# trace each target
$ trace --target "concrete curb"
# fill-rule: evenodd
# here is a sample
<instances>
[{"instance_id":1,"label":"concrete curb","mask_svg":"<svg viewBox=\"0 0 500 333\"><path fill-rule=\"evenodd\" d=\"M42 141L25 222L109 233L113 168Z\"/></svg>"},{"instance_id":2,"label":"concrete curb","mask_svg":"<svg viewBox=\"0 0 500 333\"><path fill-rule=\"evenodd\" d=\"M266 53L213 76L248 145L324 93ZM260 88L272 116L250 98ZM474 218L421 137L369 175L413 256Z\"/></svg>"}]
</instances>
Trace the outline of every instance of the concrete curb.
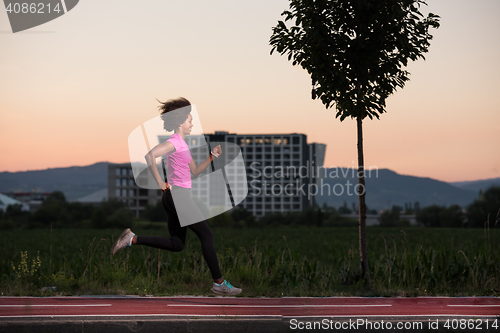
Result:
<instances>
[{"instance_id":1,"label":"concrete curb","mask_svg":"<svg viewBox=\"0 0 500 333\"><path fill-rule=\"evenodd\" d=\"M0 332L11 333L29 332L32 333L45 333L49 332L56 333L115 333L135 332L139 333L143 332L152 333L156 332L169 333L199 333L248 332L279 333L288 331L285 323L280 319L201 319L116 319L112 320L100 319L96 320L82 319L71 320L65 319L50 319L42 320L38 319L30 320L0 320Z\"/></svg>"},{"instance_id":2,"label":"concrete curb","mask_svg":"<svg viewBox=\"0 0 500 333\"><path fill-rule=\"evenodd\" d=\"M358 317L354 318L340 317L308 317L284 318L280 316L272 317L221 317L217 318L209 317L169 317L155 316L149 317L137 316L115 317L111 316L97 317L87 317L8 317L0 318L0 332L11 333L25 332L42 333L50 332L55 333L114 333L143 332L152 333L156 332L169 333L221 333L228 332L232 333L247 332L271 333L294 332L436 332L467 332L474 331L480 328L482 332L500 332L500 328L493 328L492 323L496 320L500 327L500 319L490 317L431 317ZM459 328L462 323L469 326L464 329ZM486 320L490 324L486 328ZM451 327L445 327L447 322ZM400 329L396 326L400 323Z\"/></svg>"}]
</instances>

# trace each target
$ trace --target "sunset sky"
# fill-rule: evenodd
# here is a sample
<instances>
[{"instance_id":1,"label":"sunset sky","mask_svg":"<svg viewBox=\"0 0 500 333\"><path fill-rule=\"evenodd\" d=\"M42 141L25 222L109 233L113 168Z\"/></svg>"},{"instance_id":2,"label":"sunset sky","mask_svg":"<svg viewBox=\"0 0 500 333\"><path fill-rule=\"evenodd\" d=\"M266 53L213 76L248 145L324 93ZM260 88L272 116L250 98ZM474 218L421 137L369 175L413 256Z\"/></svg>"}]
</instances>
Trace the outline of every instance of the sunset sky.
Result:
<instances>
[{"instance_id":1,"label":"sunset sky","mask_svg":"<svg viewBox=\"0 0 500 333\"><path fill-rule=\"evenodd\" d=\"M335 109L326 110L320 100L311 100L311 79L303 69L292 66L285 56L270 53L269 38L282 12L288 8L289 1L240 0L192 1L155 0L143 1L112 1L82 0L73 10L55 20L13 35L5 9L0 11L0 171L21 171L92 164L96 162L129 162L127 136L138 126L157 115L157 101L183 96L196 105L205 133L221 130L240 134L273 133L304 133L310 141L327 144L325 166L353 167L357 164L356 123L349 119L342 122L335 118ZM387 112L378 120L365 120L364 125L365 163L367 167L388 168L401 174L433 178L444 181L461 181L500 177L500 0L429 0L423 11L441 15L441 27L430 32L435 35L425 59L409 64L410 82L387 100Z\"/></svg>"}]
</instances>

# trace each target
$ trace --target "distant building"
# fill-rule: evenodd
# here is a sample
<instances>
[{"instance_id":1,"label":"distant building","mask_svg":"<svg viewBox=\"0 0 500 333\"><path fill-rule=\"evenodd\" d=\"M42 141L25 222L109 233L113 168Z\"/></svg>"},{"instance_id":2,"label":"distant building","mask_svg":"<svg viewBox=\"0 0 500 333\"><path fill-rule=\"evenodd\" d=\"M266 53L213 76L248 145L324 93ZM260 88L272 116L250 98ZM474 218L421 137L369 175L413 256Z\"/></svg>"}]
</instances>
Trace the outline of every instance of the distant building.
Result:
<instances>
[{"instance_id":1,"label":"distant building","mask_svg":"<svg viewBox=\"0 0 500 333\"><path fill-rule=\"evenodd\" d=\"M137 218L148 204L154 205L161 199L162 191L160 190L154 190L141 188L136 185L130 163L118 164L108 163L108 198L110 199L114 198L122 200L134 213Z\"/></svg>"},{"instance_id":2,"label":"distant building","mask_svg":"<svg viewBox=\"0 0 500 333\"><path fill-rule=\"evenodd\" d=\"M318 143L307 144L307 135L294 133L290 134L237 134L220 131L202 136L186 136L186 142L190 148L215 142L236 144L240 149L245 163L246 179L242 174L238 174L238 169L230 168L226 170L228 183L235 184L238 189L229 189L235 191L239 191L243 184L248 188L248 196L238 205L245 208L258 217L270 212L302 211L314 204L314 196L310 189L318 179L314 168L323 167L326 145ZM161 198L162 192L158 189L146 189L138 187L135 183L131 164L108 164L108 198L120 198L138 216L147 204L156 204ZM222 186L206 180L197 183L191 190L208 202L210 199L209 195L211 186ZM202 152L192 151L193 158L197 163L206 158L206 151ZM159 143L164 142L170 136L159 136ZM239 193L232 193L233 197ZM234 154L239 152L226 152Z\"/></svg>"},{"instance_id":3,"label":"distant building","mask_svg":"<svg viewBox=\"0 0 500 333\"><path fill-rule=\"evenodd\" d=\"M224 141L233 142L240 146L245 161L249 193L241 205L258 217L271 212L301 211L313 205L314 195L310 192L312 184L316 183L312 166L323 166L324 157L326 146L322 144L307 144L307 135L294 133L290 134L232 134L222 131L219 136L224 136Z\"/></svg>"},{"instance_id":4,"label":"distant building","mask_svg":"<svg viewBox=\"0 0 500 333\"><path fill-rule=\"evenodd\" d=\"M17 202L19 202L29 211L33 212L37 210L45 199L50 196L51 193L34 191L32 192L14 192L4 193L4 195L12 199Z\"/></svg>"},{"instance_id":5,"label":"distant building","mask_svg":"<svg viewBox=\"0 0 500 333\"><path fill-rule=\"evenodd\" d=\"M24 211L29 211L29 206L4 194L0 193L0 210L4 211L5 212L6 211L8 206L10 205L14 205L19 204L17 205L22 205Z\"/></svg>"}]
</instances>

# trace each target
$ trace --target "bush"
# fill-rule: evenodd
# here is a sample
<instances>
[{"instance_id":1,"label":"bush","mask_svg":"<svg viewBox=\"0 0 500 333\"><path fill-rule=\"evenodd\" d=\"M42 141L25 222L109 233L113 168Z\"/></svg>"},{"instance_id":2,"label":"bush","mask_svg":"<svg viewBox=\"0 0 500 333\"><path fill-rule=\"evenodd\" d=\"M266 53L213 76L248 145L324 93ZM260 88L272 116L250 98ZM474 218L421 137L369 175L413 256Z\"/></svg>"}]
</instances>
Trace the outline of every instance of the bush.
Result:
<instances>
[{"instance_id":1,"label":"bush","mask_svg":"<svg viewBox=\"0 0 500 333\"><path fill-rule=\"evenodd\" d=\"M402 207L398 206L393 206L391 210L387 210L381 213L379 219L379 225L382 227L406 227L410 226L410 221L407 219L402 219L400 218L400 214L402 210Z\"/></svg>"},{"instance_id":2,"label":"bush","mask_svg":"<svg viewBox=\"0 0 500 333\"><path fill-rule=\"evenodd\" d=\"M11 221L14 225L15 226L19 226L26 225L29 223L31 215L28 211L24 211L22 205L20 204L14 204L12 205L8 205L5 211L2 215L2 220L5 221ZM9 225L9 223L5 222L5 226Z\"/></svg>"},{"instance_id":3,"label":"bush","mask_svg":"<svg viewBox=\"0 0 500 333\"><path fill-rule=\"evenodd\" d=\"M97 209L93 214L91 218L91 224L92 228L98 228L96 229L102 228L106 228L107 223L106 220L106 215L103 210L99 209Z\"/></svg>"},{"instance_id":4,"label":"bush","mask_svg":"<svg viewBox=\"0 0 500 333\"><path fill-rule=\"evenodd\" d=\"M453 205L443 210L441 214L441 223L442 227L456 227L460 228L465 226L465 215L460 206L456 205Z\"/></svg>"},{"instance_id":5,"label":"bush","mask_svg":"<svg viewBox=\"0 0 500 333\"><path fill-rule=\"evenodd\" d=\"M423 208L418 212L416 217L418 222L422 224L427 227L463 227L464 225L465 218L463 213L461 207L457 205L453 205L448 208L443 206L433 205L428 207Z\"/></svg>"},{"instance_id":6,"label":"bush","mask_svg":"<svg viewBox=\"0 0 500 333\"><path fill-rule=\"evenodd\" d=\"M114 212L106 219L106 223L108 228L123 228L132 227L133 221L133 215L131 211L127 208L125 207L126 208L121 208Z\"/></svg>"},{"instance_id":7,"label":"bush","mask_svg":"<svg viewBox=\"0 0 500 333\"><path fill-rule=\"evenodd\" d=\"M483 227L488 220L490 226L494 226L498 223L500 215L500 187L491 187L477 200L475 200L472 204L468 206L467 213L467 227Z\"/></svg>"},{"instance_id":8,"label":"bush","mask_svg":"<svg viewBox=\"0 0 500 333\"><path fill-rule=\"evenodd\" d=\"M63 193L59 191L55 191L48 197L44 200L39 208L34 212L33 216L33 220L36 224L40 224L46 226L53 225L58 227L62 226L65 222L69 221L70 215L69 216L68 205L65 198Z\"/></svg>"},{"instance_id":9,"label":"bush","mask_svg":"<svg viewBox=\"0 0 500 333\"><path fill-rule=\"evenodd\" d=\"M443 207L436 205L431 205L433 206L426 207L422 209L421 209L419 213L417 213L416 218L418 222L427 227L440 227L441 225L440 219L440 215L444 207Z\"/></svg>"},{"instance_id":10,"label":"bush","mask_svg":"<svg viewBox=\"0 0 500 333\"><path fill-rule=\"evenodd\" d=\"M245 208L235 207L230 212L232 218L236 226L251 226L255 225L256 220L253 214Z\"/></svg>"},{"instance_id":11,"label":"bush","mask_svg":"<svg viewBox=\"0 0 500 333\"><path fill-rule=\"evenodd\" d=\"M233 227L234 223L234 222L229 212L225 212L223 213L215 216L210 219L209 222L210 226L219 227Z\"/></svg>"},{"instance_id":12,"label":"bush","mask_svg":"<svg viewBox=\"0 0 500 333\"><path fill-rule=\"evenodd\" d=\"M8 219L0 219L0 230L9 230L14 228L15 227L15 223L12 220Z\"/></svg>"},{"instance_id":13,"label":"bush","mask_svg":"<svg viewBox=\"0 0 500 333\"><path fill-rule=\"evenodd\" d=\"M30 227L40 227L52 225L54 227L82 227L92 216L95 209L91 204L83 204L79 202L73 202L71 203L67 202L63 193L59 191L54 191L48 198L44 200L39 208L33 213Z\"/></svg>"},{"instance_id":14,"label":"bush","mask_svg":"<svg viewBox=\"0 0 500 333\"><path fill-rule=\"evenodd\" d=\"M66 223L68 226L77 227L85 227L85 226L91 218L96 208L90 204L85 204L78 202L67 203L67 207L69 219Z\"/></svg>"},{"instance_id":15,"label":"bush","mask_svg":"<svg viewBox=\"0 0 500 333\"><path fill-rule=\"evenodd\" d=\"M119 228L132 227L133 221L133 214L126 206L123 202L116 199L111 199L103 202L101 206L94 211L91 218L91 224L93 228Z\"/></svg>"},{"instance_id":16,"label":"bush","mask_svg":"<svg viewBox=\"0 0 500 333\"><path fill-rule=\"evenodd\" d=\"M380 215L379 220L379 225L382 227L396 227L398 223L400 220L400 215L399 211L392 209L390 210L383 211Z\"/></svg>"},{"instance_id":17,"label":"bush","mask_svg":"<svg viewBox=\"0 0 500 333\"><path fill-rule=\"evenodd\" d=\"M294 217L289 213L269 212L271 213L267 213L259 219L258 224L261 226L284 225L288 225L292 224Z\"/></svg>"},{"instance_id":18,"label":"bush","mask_svg":"<svg viewBox=\"0 0 500 333\"><path fill-rule=\"evenodd\" d=\"M163 222L167 221L167 216L162 203L160 200L156 205L147 205L141 215L143 218L149 221L156 222Z\"/></svg>"}]
</instances>

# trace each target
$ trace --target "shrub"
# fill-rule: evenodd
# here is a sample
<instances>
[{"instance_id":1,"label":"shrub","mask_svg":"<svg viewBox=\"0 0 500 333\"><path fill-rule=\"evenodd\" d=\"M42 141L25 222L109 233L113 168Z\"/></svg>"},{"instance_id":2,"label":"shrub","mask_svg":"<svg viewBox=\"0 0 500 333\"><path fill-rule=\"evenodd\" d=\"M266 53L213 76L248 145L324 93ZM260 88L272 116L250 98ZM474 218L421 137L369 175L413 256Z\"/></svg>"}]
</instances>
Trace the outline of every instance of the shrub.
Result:
<instances>
[{"instance_id":1,"label":"shrub","mask_svg":"<svg viewBox=\"0 0 500 333\"><path fill-rule=\"evenodd\" d=\"M418 212L416 217L418 222L428 227L463 227L465 218L463 213L461 207L457 205L453 205L447 208L443 206L434 205L427 207L423 208Z\"/></svg>"},{"instance_id":2,"label":"shrub","mask_svg":"<svg viewBox=\"0 0 500 333\"><path fill-rule=\"evenodd\" d=\"M48 226L52 224L59 227L69 220L70 214L69 216L68 205L65 198L63 193L59 191L55 191L48 197L44 200L39 208L34 212L33 216L33 220L35 224L39 223L45 226Z\"/></svg>"},{"instance_id":3,"label":"shrub","mask_svg":"<svg viewBox=\"0 0 500 333\"><path fill-rule=\"evenodd\" d=\"M101 206L94 211L91 218L91 223L92 227L97 228L120 228L131 227L133 222L133 217L132 213L126 206L123 202L115 199L111 199L103 202Z\"/></svg>"},{"instance_id":4,"label":"shrub","mask_svg":"<svg viewBox=\"0 0 500 333\"><path fill-rule=\"evenodd\" d=\"M490 225L494 225L498 222L500 214L500 187L491 187L477 200L475 200L472 204L468 206L467 213L467 227L484 227L485 223L488 221Z\"/></svg>"},{"instance_id":5,"label":"shrub","mask_svg":"<svg viewBox=\"0 0 500 333\"><path fill-rule=\"evenodd\" d=\"M165 211L164 210L163 205L161 201L157 201L159 202L155 205L147 205L141 215L141 216L149 221L156 222L163 222L167 221L167 216Z\"/></svg>"},{"instance_id":6,"label":"shrub","mask_svg":"<svg viewBox=\"0 0 500 333\"><path fill-rule=\"evenodd\" d=\"M214 216L209 221L210 226L219 227L231 227L235 224L231 216L232 215L227 212Z\"/></svg>"},{"instance_id":7,"label":"shrub","mask_svg":"<svg viewBox=\"0 0 500 333\"><path fill-rule=\"evenodd\" d=\"M30 216L31 216L29 212L23 210L23 206L20 204L15 204L11 205L8 205L5 211L2 215L2 220L6 221L10 221L19 226L28 224L30 220ZM6 222L6 225L10 224Z\"/></svg>"}]
</instances>

